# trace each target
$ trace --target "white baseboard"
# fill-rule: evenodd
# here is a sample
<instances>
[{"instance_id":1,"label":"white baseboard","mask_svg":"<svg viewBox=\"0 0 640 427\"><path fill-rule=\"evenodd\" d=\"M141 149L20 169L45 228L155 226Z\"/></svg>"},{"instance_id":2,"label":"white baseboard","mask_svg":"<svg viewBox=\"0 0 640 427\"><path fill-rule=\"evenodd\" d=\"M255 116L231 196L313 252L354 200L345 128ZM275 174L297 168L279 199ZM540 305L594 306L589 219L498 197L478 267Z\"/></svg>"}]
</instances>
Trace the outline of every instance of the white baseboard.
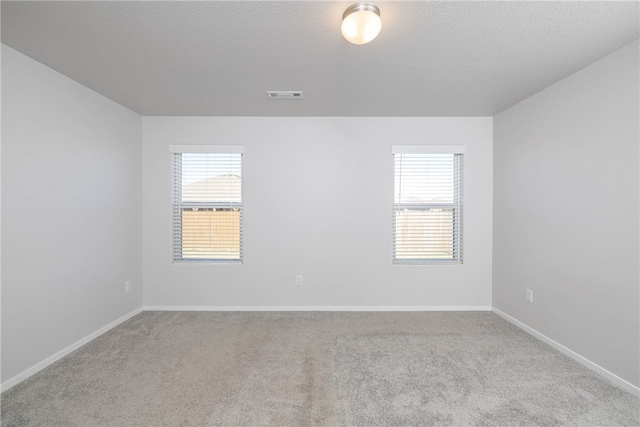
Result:
<instances>
[{"instance_id":1,"label":"white baseboard","mask_svg":"<svg viewBox=\"0 0 640 427\"><path fill-rule=\"evenodd\" d=\"M92 333L79 340L60 351L31 367L4 382L0 386L0 391L3 392L7 390L43 369L84 345L85 344L127 320L143 311L143 308L139 308L121 317Z\"/></svg>"},{"instance_id":2,"label":"white baseboard","mask_svg":"<svg viewBox=\"0 0 640 427\"><path fill-rule=\"evenodd\" d=\"M253 311L258 311L262 312L271 311L280 311L284 312L301 311L307 312L312 311L341 311L374 312L385 312L434 311L490 311L493 309L489 306L145 306L144 311L236 311L240 312Z\"/></svg>"},{"instance_id":3,"label":"white baseboard","mask_svg":"<svg viewBox=\"0 0 640 427\"><path fill-rule=\"evenodd\" d=\"M636 396L640 397L640 389L632 384L568 348L541 333L494 307L492 311L501 317L511 323L549 345L597 374L613 383L624 390L629 392Z\"/></svg>"}]
</instances>

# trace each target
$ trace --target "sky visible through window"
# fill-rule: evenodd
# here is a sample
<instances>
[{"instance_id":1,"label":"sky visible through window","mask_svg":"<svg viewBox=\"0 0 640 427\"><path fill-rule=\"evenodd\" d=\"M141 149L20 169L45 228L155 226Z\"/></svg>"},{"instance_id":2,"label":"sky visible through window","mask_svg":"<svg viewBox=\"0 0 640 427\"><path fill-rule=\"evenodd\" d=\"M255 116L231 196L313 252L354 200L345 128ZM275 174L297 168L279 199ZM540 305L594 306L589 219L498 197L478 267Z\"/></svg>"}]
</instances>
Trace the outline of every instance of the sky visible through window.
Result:
<instances>
[{"instance_id":1,"label":"sky visible through window","mask_svg":"<svg viewBox=\"0 0 640 427\"><path fill-rule=\"evenodd\" d=\"M395 165L395 187L394 191L395 203L454 203L454 154L446 154L402 153L394 155Z\"/></svg>"},{"instance_id":2,"label":"sky visible through window","mask_svg":"<svg viewBox=\"0 0 640 427\"><path fill-rule=\"evenodd\" d=\"M182 185L184 186L196 182L201 181L218 176L229 175L233 175L241 177L241 163L239 154L229 153L182 153Z\"/></svg>"}]
</instances>

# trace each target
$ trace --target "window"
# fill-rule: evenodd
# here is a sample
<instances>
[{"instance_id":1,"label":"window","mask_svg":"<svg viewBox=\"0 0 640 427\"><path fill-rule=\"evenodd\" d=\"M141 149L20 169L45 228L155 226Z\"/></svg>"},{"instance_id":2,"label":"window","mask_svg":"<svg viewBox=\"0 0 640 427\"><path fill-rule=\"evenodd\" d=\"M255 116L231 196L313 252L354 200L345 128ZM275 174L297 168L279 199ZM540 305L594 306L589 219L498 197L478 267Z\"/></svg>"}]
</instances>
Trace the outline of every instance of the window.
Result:
<instances>
[{"instance_id":1,"label":"window","mask_svg":"<svg viewBox=\"0 0 640 427\"><path fill-rule=\"evenodd\" d=\"M190 261L223 262L242 262L242 233L243 211L242 188L242 146L171 146L173 161L173 262Z\"/></svg>"},{"instance_id":2,"label":"window","mask_svg":"<svg viewBox=\"0 0 640 427\"><path fill-rule=\"evenodd\" d=\"M463 187L463 160L464 146L393 146L394 164L393 244L393 264L462 264L462 217Z\"/></svg>"}]
</instances>

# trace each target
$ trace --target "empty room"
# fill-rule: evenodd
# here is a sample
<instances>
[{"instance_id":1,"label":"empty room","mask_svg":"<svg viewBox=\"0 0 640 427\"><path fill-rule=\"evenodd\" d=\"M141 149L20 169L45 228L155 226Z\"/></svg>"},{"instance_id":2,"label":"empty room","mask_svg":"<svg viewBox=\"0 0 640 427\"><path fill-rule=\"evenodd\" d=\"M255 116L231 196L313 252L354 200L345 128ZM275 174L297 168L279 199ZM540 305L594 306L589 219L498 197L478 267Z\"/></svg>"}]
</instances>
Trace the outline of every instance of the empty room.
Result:
<instances>
[{"instance_id":1,"label":"empty room","mask_svg":"<svg viewBox=\"0 0 640 427\"><path fill-rule=\"evenodd\" d=\"M206 1L52 1L1 1L1 272L1 426L640 426L640 58L638 1Z\"/></svg>"}]
</instances>

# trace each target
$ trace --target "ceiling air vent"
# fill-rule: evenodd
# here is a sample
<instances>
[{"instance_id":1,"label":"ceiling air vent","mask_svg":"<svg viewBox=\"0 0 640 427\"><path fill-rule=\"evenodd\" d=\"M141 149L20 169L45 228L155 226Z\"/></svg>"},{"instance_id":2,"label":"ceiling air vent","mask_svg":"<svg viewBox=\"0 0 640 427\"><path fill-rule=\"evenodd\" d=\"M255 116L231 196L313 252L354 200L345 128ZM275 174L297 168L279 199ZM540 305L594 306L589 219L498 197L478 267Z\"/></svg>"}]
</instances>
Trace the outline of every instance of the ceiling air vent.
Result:
<instances>
[{"instance_id":1,"label":"ceiling air vent","mask_svg":"<svg viewBox=\"0 0 640 427\"><path fill-rule=\"evenodd\" d=\"M302 99L303 97L303 92L301 91L267 91L268 98L271 99Z\"/></svg>"}]
</instances>

